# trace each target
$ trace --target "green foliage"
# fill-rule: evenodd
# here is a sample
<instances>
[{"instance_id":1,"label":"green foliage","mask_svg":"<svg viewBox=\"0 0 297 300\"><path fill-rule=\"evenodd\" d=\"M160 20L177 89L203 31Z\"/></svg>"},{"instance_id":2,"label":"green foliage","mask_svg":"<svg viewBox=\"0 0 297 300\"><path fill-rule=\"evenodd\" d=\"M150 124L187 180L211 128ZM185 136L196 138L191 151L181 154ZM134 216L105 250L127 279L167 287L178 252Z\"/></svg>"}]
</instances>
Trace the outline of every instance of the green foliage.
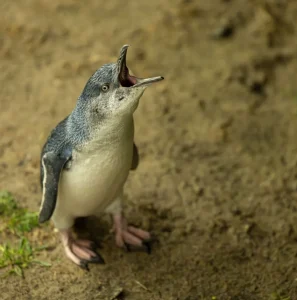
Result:
<instances>
[{"instance_id":1,"label":"green foliage","mask_svg":"<svg viewBox=\"0 0 297 300\"><path fill-rule=\"evenodd\" d=\"M23 269L28 267L31 263L36 263L40 264L44 266L49 266L51 265L40 261L34 260L34 255L36 251L40 250L32 247L28 239L24 238L21 238L18 245L14 247L8 244L0 245L0 268L10 267L9 273L14 273L18 275L23 277Z\"/></svg>"},{"instance_id":2,"label":"green foliage","mask_svg":"<svg viewBox=\"0 0 297 300\"><path fill-rule=\"evenodd\" d=\"M16 202L10 193L6 191L0 191L0 215L8 216L12 214L17 208L17 206Z\"/></svg>"},{"instance_id":3,"label":"green foliage","mask_svg":"<svg viewBox=\"0 0 297 300\"><path fill-rule=\"evenodd\" d=\"M29 240L25 237L25 233L31 232L35 228L39 226L38 219L38 214L34 212L29 212L23 208L19 208L14 198L9 192L4 191L0 193L0 214L3 218L4 226L1 230L16 235L19 239L18 245L11 245L7 243L3 245L0 245L0 268L9 268L8 274L13 273L23 277L23 269L28 267L31 263L37 263L46 266L51 266L47 263L35 260L34 259L35 253L45 248L43 247L36 248L32 246Z\"/></svg>"},{"instance_id":4,"label":"green foliage","mask_svg":"<svg viewBox=\"0 0 297 300\"><path fill-rule=\"evenodd\" d=\"M38 219L38 214L34 212L29 212L25 209L18 207L16 202L10 193L5 191L6 192L0 192L0 215L4 216L6 223L5 229L10 231L12 233L21 236L23 235L23 233L32 231L34 228L39 226Z\"/></svg>"},{"instance_id":5,"label":"green foliage","mask_svg":"<svg viewBox=\"0 0 297 300\"><path fill-rule=\"evenodd\" d=\"M291 297L287 296L283 296L278 293L273 293L271 296L271 300L291 300Z\"/></svg>"},{"instance_id":6,"label":"green foliage","mask_svg":"<svg viewBox=\"0 0 297 300\"><path fill-rule=\"evenodd\" d=\"M24 211L18 211L18 213L13 214L8 223L8 228L14 233L20 235L25 232L29 232L33 230L34 228L39 226L38 219L38 214L36 213Z\"/></svg>"}]
</instances>

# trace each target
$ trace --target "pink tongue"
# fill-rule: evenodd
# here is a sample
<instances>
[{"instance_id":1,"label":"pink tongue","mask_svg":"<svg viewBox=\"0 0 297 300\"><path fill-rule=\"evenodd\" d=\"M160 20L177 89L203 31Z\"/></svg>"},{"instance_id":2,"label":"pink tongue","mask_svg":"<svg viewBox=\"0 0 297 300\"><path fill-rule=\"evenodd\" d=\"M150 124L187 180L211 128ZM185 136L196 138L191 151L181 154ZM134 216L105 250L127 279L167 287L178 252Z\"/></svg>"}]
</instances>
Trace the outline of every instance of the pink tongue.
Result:
<instances>
[{"instance_id":1,"label":"pink tongue","mask_svg":"<svg viewBox=\"0 0 297 300\"><path fill-rule=\"evenodd\" d=\"M126 87L129 87L135 85L137 82L137 78L135 76L131 76L129 73L129 70L126 66L124 70L124 71L120 77L121 84Z\"/></svg>"},{"instance_id":2,"label":"pink tongue","mask_svg":"<svg viewBox=\"0 0 297 300\"><path fill-rule=\"evenodd\" d=\"M128 76L129 81L133 83L134 86L137 82L136 77L129 75Z\"/></svg>"}]
</instances>

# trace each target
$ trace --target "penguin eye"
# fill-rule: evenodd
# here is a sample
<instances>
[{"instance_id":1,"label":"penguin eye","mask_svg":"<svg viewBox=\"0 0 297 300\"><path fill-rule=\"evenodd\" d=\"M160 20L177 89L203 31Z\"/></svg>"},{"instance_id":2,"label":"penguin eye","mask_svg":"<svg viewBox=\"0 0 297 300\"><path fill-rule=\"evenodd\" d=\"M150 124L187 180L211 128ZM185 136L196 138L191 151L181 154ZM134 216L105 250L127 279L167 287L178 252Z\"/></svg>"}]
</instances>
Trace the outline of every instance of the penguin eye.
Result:
<instances>
[{"instance_id":1,"label":"penguin eye","mask_svg":"<svg viewBox=\"0 0 297 300\"><path fill-rule=\"evenodd\" d=\"M107 84L103 84L105 85L102 85L101 89L103 92L107 92L109 89L109 85Z\"/></svg>"}]
</instances>

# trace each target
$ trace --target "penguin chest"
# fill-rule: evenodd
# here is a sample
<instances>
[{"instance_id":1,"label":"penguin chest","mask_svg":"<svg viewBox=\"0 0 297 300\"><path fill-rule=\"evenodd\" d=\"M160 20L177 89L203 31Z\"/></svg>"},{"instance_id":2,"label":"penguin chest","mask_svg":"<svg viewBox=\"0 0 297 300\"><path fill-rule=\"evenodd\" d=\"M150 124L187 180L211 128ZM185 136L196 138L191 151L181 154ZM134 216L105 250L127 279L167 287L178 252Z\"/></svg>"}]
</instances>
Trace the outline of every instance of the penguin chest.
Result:
<instances>
[{"instance_id":1,"label":"penguin chest","mask_svg":"<svg viewBox=\"0 0 297 300\"><path fill-rule=\"evenodd\" d=\"M113 147L101 148L74 153L70 169L63 171L60 179L59 190L58 205L67 206L67 211L71 210L71 214L75 216L86 216L98 213L104 210L115 198L127 179L132 162L133 150L133 143L125 142Z\"/></svg>"}]
</instances>

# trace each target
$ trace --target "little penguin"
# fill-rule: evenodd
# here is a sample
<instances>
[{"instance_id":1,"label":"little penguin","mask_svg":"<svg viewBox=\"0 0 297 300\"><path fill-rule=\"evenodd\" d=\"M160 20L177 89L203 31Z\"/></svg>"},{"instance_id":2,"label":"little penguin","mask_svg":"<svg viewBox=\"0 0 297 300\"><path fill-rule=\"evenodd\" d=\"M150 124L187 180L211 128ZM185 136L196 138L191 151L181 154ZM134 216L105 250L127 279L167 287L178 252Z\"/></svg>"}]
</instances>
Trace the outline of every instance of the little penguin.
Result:
<instances>
[{"instance_id":1,"label":"little penguin","mask_svg":"<svg viewBox=\"0 0 297 300\"><path fill-rule=\"evenodd\" d=\"M39 222L42 223L52 219L55 227L59 232L66 255L71 261L83 268L88 269L88 263L104 263L103 259L96 250L95 244L92 240L79 239L74 236L72 229L76 218L94 216L100 217L104 213L110 214L113 218L116 245L120 247L127 247L131 246L140 247L147 245L151 238L150 232L129 225L125 218L122 210L123 204L123 188L130 171L137 168L139 160L137 147L134 142L134 126L133 115L146 88L153 83L163 80L162 76L147 78L140 78L130 75L126 62L128 45L124 45L121 49L117 62L103 65L90 77L77 101L73 111L52 130L45 144L42 149L40 161L40 179L42 191L42 197L39 214Z\"/></svg>"}]
</instances>

